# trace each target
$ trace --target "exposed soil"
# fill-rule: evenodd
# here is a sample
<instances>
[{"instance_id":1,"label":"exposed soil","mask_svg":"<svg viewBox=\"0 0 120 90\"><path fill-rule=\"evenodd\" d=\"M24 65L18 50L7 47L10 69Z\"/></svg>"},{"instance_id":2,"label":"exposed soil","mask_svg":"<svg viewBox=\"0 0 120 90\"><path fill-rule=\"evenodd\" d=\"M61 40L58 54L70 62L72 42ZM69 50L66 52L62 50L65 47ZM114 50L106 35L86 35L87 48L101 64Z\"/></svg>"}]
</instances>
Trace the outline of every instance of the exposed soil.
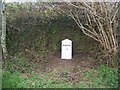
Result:
<instances>
[{"instance_id":1,"label":"exposed soil","mask_svg":"<svg viewBox=\"0 0 120 90\"><path fill-rule=\"evenodd\" d=\"M49 71L58 69L60 70L62 69L66 69L70 70L79 66L81 68L90 68L88 69L96 67L95 66L95 61L91 59L90 60L90 56L89 58L90 54L83 52L79 53L74 53L73 58L69 60L67 60L61 59L60 54L61 53L55 53L57 54L50 55L47 57L47 61L46 70L51 70Z\"/></svg>"}]
</instances>

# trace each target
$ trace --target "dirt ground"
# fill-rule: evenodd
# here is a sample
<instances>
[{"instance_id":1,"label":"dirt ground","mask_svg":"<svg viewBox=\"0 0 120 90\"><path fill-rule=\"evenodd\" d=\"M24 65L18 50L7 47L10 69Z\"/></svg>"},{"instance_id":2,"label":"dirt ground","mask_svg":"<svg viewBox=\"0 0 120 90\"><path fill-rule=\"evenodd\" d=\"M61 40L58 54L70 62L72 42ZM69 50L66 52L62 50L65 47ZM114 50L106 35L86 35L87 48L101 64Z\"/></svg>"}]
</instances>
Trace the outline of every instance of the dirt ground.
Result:
<instances>
[{"instance_id":1,"label":"dirt ground","mask_svg":"<svg viewBox=\"0 0 120 90\"><path fill-rule=\"evenodd\" d=\"M89 68L89 69L91 68L95 68L95 61L94 60L90 58L90 54L83 52L79 53L81 52L77 53L74 53L73 58L69 60L67 60L61 59L60 53L52 54L54 55L49 55L47 58L46 70L51 70L49 71L54 70L60 69L59 70L63 69L67 69L70 70L74 68L77 68L79 66L81 68Z\"/></svg>"}]
</instances>

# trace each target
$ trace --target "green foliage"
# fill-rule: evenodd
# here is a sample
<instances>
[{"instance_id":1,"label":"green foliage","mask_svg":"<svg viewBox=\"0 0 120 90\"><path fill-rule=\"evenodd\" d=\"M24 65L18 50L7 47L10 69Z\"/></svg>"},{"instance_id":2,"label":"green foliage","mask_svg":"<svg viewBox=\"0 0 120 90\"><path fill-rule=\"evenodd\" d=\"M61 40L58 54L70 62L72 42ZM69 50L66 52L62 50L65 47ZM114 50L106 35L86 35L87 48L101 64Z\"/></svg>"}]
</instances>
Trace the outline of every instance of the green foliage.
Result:
<instances>
[{"instance_id":1,"label":"green foliage","mask_svg":"<svg viewBox=\"0 0 120 90\"><path fill-rule=\"evenodd\" d=\"M60 74L64 80L56 80L54 76L55 73L47 73L45 76L34 73L39 69L40 70L41 68L41 62L37 66L34 62L40 58L40 60L46 60L41 57L46 57L48 53L55 53L60 52L61 39L62 40L66 38L71 39L73 42L73 46L74 50L82 52L90 52L93 50L97 49L98 44L94 43L94 41L90 41L93 39L87 37L81 32L80 31L76 24L70 18L65 16L59 15L56 18L56 14L52 15L54 11L52 10L47 9L43 8L45 10L39 9L32 9L30 4L23 5L19 5L16 3L17 4L12 4L9 6L7 6L7 46L9 54L13 56L12 59L5 61L5 66L7 71L3 72L3 87L6 88L6 87L13 88L55 88L86 88L93 87L91 88L103 87L117 87L118 81L117 83L118 78L117 73L117 69L115 68L110 68L102 64L98 71L95 70L86 72L84 76L79 77L84 79L78 82L79 83L68 82L64 81L69 78L68 77L69 74L67 70L62 72L62 74ZM23 54L19 56L15 56L19 53ZM26 76L26 72L30 74L30 76ZM27 49L31 52L25 52L26 48ZM51 15L53 16L48 16Z\"/></svg>"},{"instance_id":2,"label":"green foliage","mask_svg":"<svg viewBox=\"0 0 120 90\"><path fill-rule=\"evenodd\" d=\"M114 87L114 88L118 87L118 74L117 70L119 69L115 68L112 68L108 67L105 65L101 65L99 69L97 70L99 71L89 71L85 73L85 78L87 78L87 81L92 83L88 86L95 87Z\"/></svg>"},{"instance_id":3,"label":"green foliage","mask_svg":"<svg viewBox=\"0 0 120 90\"><path fill-rule=\"evenodd\" d=\"M31 3L17 4L19 3L12 3L14 4L9 4L6 6L7 18L7 44L8 52L9 54L14 56L14 54L21 52L25 52L25 49L27 49L40 55L40 53L42 57L43 53L47 55L49 52L50 54L53 53L60 52L61 39L62 40L66 38L67 38L72 40L74 45L73 44L74 48L77 48L77 50L87 52L91 50L89 49L94 49L88 46L85 46L89 44L86 44L89 40L82 32L80 32L79 28L73 20L69 17L62 14L58 14L54 9L58 9L51 6L54 4L46 3L35 3L34 5ZM36 8L36 7L40 5L41 5L40 9ZM45 8L46 4L48 7ZM94 43L93 45L92 47L94 47ZM88 43L90 44L92 43Z\"/></svg>"},{"instance_id":4,"label":"green foliage","mask_svg":"<svg viewBox=\"0 0 120 90\"><path fill-rule=\"evenodd\" d=\"M47 77L47 75L43 77L44 76L36 75L35 76L35 72L33 76L29 77L25 77L24 74L21 73L21 74L17 72L14 72L12 73L8 71L5 71L3 74L3 81L2 85L3 83L3 88L69 88L73 86L73 84L71 83L65 83L55 80L49 79L49 77Z\"/></svg>"},{"instance_id":5,"label":"green foliage","mask_svg":"<svg viewBox=\"0 0 120 90\"><path fill-rule=\"evenodd\" d=\"M99 69L97 70L90 70L85 73L84 74L84 75L80 77L83 78L83 79L76 83L74 81L72 82L66 81L68 77L67 78L68 74L68 71L65 71L60 74L57 74L61 72L50 72L46 74L45 72L45 74L38 72L40 73L32 72L27 75L27 73L20 73L16 71L11 73L12 72L6 71L4 71L3 74L3 87L5 88L9 88L7 87L12 88L99 88L97 87L102 88L116 88L118 86L118 82L117 69L115 68L111 68L104 65L101 65ZM58 81L57 76L59 79L61 76L62 80L60 79Z\"/></svg>"},{"instance_id":6,"label":"green foliage","mask_svg":"<svg viewBox=\"0 0 120 90\"><path fill-rule=\"evenodd\" d=\"M118 85L118 69L116 68L112 68L108 67L105 65L101 65L99 71L99 75L103 83L112 87L117 87Z\"/></svg>"},{"instance_id":7,"label":"green foliage","mask_svg":"<svg viewBox=\"0 0 120 90\"><path fill-rule=\"evenodd\" d=\"M20 56L15 56L5 62L4 63L3 67L5 67L5 69L11 72L18 72L22 73L20 72L29 73L33 71L32 68L36 69L41 68L42 65L35 65L35 61L34 60L33 61L31 57L30 59Z\"/></svg>"},{"instance_id":8,"label":"green foliage","mask_svg":"<svg viewBox=\"0 0 120 90\"><path fill-rule=\"evenodd\" d=\"M12 73L8 71L4 71L6 72L3 72L3 76L2 85L3 88L13 88L11 87L16 88L14 87L20 88L24 86L25 85L24 80L24 78L19 74L21 73L16 72Z\"/></svg>"}]
</instances>

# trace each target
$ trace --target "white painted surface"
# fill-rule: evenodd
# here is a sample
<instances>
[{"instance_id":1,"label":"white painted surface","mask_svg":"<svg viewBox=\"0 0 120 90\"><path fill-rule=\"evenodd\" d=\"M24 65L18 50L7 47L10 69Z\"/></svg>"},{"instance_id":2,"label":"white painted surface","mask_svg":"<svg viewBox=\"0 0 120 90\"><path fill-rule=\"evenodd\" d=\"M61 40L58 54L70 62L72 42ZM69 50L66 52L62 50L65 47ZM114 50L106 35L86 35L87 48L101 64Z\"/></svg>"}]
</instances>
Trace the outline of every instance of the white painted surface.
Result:
<instances>
[{"instance_id":1,"label":"white painted surface","mask_svg":"<svg viewBox=\"0 0 120 90\"><path fill-rule=\"evenodd\" d=\"M61 49L61 59L72 59L72 41L68 39L64 39L66 40L62 40Z\"/></svg>"}]
</instances>

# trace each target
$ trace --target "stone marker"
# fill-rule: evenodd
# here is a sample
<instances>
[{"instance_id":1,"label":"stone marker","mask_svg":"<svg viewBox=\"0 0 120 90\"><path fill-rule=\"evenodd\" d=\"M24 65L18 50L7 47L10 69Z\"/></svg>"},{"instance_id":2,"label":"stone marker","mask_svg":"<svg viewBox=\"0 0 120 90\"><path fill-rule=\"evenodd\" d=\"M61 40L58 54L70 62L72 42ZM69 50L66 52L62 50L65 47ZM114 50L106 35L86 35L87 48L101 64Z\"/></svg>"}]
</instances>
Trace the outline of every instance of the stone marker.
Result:
<instances>
[{"instance_id":1,"label":"stone marker","mask_svg":"<svg viewBox=\"0 0 120 90\"><path fill-rule=\"evenodd\" d=\"M61 51L61 59L72 59L72 41L68 39L64 39L66 40L62 40Z\"/></svg>"}]
</instances>

